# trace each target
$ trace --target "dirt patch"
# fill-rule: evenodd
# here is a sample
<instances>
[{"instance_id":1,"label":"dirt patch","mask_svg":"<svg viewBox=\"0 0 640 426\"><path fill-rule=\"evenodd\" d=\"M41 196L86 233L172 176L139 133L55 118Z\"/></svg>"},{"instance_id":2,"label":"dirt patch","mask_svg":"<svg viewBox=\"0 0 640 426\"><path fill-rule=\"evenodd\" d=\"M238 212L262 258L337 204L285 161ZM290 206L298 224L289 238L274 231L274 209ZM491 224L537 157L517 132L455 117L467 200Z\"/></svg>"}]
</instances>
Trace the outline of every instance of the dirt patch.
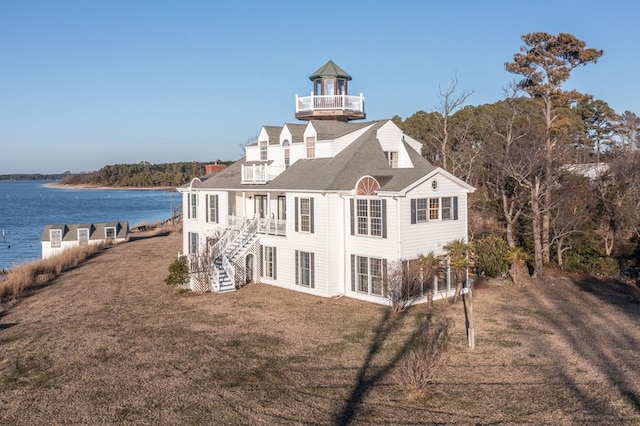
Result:
<instances>
[{"instance_id":1,"label":"dirt patch","mask_svg":"<svg viewBox=\"0 0 640 426\"><path fill-rule=\"evenodd\" d=\"M235 293L198 295L180 292L164 284L168 266L182 246L180 234L171 234L137 240L109 248L80 267L65 273L50 285L6 308L0 318L0 423L5 424L328 424L485 424L638 424L640 420L640 326L640 294L636 287L585 277L551 277L521 285L485 283L474 294L476 349L467 349L462 306L440 301L431 309L418 305L401 314L392 314L387 308L345 298L323 299L254 283ZM430 317L452 317L456 325L446 362L423 398L406 399L395 374L395 365L415 329Z\"/></svg>"}]
</instances>

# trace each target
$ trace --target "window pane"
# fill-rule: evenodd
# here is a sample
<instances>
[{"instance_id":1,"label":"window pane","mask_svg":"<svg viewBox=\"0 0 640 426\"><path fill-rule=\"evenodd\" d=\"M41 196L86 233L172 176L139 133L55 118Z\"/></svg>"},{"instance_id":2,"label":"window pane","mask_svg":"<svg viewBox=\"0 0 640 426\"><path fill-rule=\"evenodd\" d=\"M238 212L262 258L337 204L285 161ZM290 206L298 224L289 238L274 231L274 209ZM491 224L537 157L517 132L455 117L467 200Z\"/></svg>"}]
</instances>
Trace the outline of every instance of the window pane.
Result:
<instances>
[{"instance_id":1,"label":"window pane","mask_svg":"<svg viewBox=\"0 0 640 426\"><path fill-rule=\"evenodd\" d=\"M302 198L300 201L300 230L304 232L310 232L310 199L306 198Z\"/></svg>"},{"instance_id":2,"label":"window pane","mask_svg":"<svg viewBox=\"0 0 640 426\"><path fill-rule=\"evenodd\" d=\"M358 291L368 293L368 258L357 256L358 264Z\"/></svg>"},{"instance_id":3,"label":"window pane","mask_svg":"<svg viewBox=\"0 0 640 426\"><path fill-rule=\"evenodd\" d=\"M442 205L442 220L450 220L452 219L451 210L451 197L446 197L441 199Z\"/></svg>"},{"instance_id":4,"label":"window pane","mask_svg":"<svg viewBox=\"0 0 640 426\"><path fill-rule=\"evenodd\" d=\"M430 198L429 201L429 219L432 220L438 220L439 218L439 198Z\"/></svg>"},{"instance_id":5,"label":"window pane","mask_svg":"<svg viewBox=\"0 0 640 426\"><path fill-rule=\"evenodd\" d=\"M429 199L417 199L416 202L416 218L417 222L422 222L427 221L427 200Z\"/></svg>"},{"instance_id":6,"label":"window pane","mask_svg":"<svg viewBox=\"0 0 640 426\"><path fill-rule=\"evenodd\" d=\"M370 223L371 227L370 231L370 235L377 236L382 236L382 213L381 200L370 200L370 212L371 218Z\"/></svg>"},{"instance_id":7,"label":"window pane","mask_svg":"<svg viewBox=\"0 0 640 426\"><path fill-rule=\"evenodd\" d=\"M382 259L371 258L370 261L371 286L371 293L377 295L382 295L383 278L382 275Z\"/></svg>"}]
</instances>

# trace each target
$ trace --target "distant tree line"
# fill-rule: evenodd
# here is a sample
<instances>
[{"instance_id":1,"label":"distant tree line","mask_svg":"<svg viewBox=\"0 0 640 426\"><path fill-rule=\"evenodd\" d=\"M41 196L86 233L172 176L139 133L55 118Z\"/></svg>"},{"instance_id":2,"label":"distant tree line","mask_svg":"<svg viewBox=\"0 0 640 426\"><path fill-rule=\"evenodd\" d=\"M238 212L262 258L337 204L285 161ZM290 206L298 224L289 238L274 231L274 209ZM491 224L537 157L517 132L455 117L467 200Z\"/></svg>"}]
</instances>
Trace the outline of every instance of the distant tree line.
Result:
<instances>
[{"instance_id":1,"label":"distant tree line","mask_svg":"<svg viewBox=\"0 0 640 426\"><path fill-rule=\"evenodd\" d=\"M0 177L0 181L9 180L59 180L63 178L64 174L2 174Z\"/></svg>"},{"instance_id":2,"label":"distant tree line","mask_svg":"<svg viewBox=\"0 0 640 426\"><path fill-rule=\"evenodd\" d=\"M520 249L529 254L529 264L535 276L542 276L547 266L564 268L576 271L640 279L640 117L629 111L617 113L605 102L574 90L564 90L563 85L576 67L597 62L603 51L586 47L584 42L569 34L530 33L522 37L524 44L512 61L504 63L505 69L516 76L516 80L506 86L504 99L495 103L477 106L463 106L472 92L457 90L458 80L454 78L448 88L440 90L440 105L431 112L419 111L404 120L397 116L392 119L406 134L423 142L423 155L433 163L451 172L478 188L470 197L469 233L473 241L498 237L504 240L506 249Z\"/></svg>"},{"instance_id":3,"label":"distant tree line","mask_svg":"<svg viewBox=\"0 0 640 426\"><path fill-rule=\"evenodd\" d=\"M61 180L61 184L78 185L93 185L115 187L145 188L158 187L177 187L187 183L195 177L202 177L205 173L205 166L216 162L182 162L158 164L153 164L145 161L137 164L124 164L108 165L94 172L64 175ZM232 163L231 161L218 161L216 163L228 165Z\"/></svg>"}]
</instances>

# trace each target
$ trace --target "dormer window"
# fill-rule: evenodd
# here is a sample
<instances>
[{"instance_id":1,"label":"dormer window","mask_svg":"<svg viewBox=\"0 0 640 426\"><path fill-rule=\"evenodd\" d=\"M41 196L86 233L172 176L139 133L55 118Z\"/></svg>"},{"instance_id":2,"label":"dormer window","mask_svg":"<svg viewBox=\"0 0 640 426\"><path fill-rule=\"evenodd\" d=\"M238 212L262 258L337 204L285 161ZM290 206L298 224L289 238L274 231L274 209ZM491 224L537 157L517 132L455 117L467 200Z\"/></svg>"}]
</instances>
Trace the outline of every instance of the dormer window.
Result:
<instances>
[{"instance_id":1,"label":"dormer window","mask_svg":"<svg viewBox=\"0 0 640 426\"><path fill-rule=\"evenodd\" d=\"M259 142L260 150L260 160L263 161L267 161L268 157L267 144L268 144L267 141L261 141Z\"/></svg>"},{"instance_id":2,"label":"dormer window","mask_svg":"<svg viewBox=\"0 0 640 426\"><path fill-rule=\"evenodd\" d=\"M315 158L315 137L313 136L311 137L307 137L306 140L306 158Z\"/></svg>"},{"instance_id":3,"label":"dormer window","mask_svg":"<svg viewBox=\"0 0 640 426\"><path fill-rule=\"evenodd\" d=\"M390 167L393 168L398 168L398 152L396 151L386 151L385 154L387 158Z\"/></svg>"}]
</instances>

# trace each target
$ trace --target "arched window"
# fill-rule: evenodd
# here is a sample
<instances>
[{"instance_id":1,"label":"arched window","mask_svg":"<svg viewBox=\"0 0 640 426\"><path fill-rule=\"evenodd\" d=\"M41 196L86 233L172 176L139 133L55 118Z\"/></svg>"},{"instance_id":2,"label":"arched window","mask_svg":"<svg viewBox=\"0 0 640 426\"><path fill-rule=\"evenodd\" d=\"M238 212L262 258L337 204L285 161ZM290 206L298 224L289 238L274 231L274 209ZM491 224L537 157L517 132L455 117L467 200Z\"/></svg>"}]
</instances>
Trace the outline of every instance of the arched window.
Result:
<instances>
[{"instance_id":1,"label":"arched window","mask_svg":"<svg viewBox=\"0 0 640 426\"><path fill-rule=\"evenodd\" d=\"M380 188L380 186L376 179L370 176L363 176L358 182L356 188L356 195L376 195L376 191Z\"/></svg>"}]
</instances>

